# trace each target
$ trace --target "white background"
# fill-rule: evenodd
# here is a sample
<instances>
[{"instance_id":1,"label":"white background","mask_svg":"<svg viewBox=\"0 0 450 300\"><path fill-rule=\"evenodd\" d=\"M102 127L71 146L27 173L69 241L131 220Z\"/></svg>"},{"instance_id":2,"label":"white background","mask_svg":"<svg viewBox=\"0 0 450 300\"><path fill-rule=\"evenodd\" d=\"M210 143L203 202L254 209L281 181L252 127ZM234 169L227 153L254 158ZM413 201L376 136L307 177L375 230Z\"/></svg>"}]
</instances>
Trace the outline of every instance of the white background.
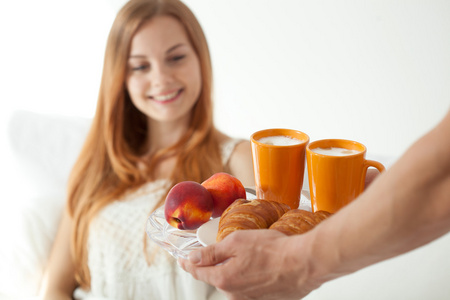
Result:
<instances>
[{"instance_id":1,"label":"white background","mask_svg":"<svg viewBox=\"0 0 450 300\"><path fill-rule=\"evenodd\" d=\"M415 140L435 125L450 107L450 1L374 1L226 0L186 0L204 27L212 55L215 79L215 114L217 126L230 135L247 138L254 131L270 127L296 128L310 135L311 140L323 138L342 138L360 141L367 146L369 154L398 156ZM105 42L115 14L124 1L92 0L67 1L49 0L26 0L22 1L1 1L0 6L0 130L3 145L6 120L15 108L47 113L90 117L94 114L102 67Z\"/></svg>"}]
</instances>

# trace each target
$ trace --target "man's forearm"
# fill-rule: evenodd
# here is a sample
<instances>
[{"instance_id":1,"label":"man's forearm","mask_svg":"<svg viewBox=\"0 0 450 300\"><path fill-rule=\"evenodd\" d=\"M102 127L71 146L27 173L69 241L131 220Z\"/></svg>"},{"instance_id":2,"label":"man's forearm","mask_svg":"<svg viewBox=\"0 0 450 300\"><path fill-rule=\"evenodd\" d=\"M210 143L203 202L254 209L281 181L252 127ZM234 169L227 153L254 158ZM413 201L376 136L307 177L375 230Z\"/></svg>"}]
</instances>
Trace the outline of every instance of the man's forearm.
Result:
<instances>
[{"instance_id":1,"label":"man's forearm","mask_svg":"<svg viewBox=\"0 0 450 300\"><path fill-rule=\"evenodd\" d=\"M353 272L376 262L384 260L416 248L433 240L449 231L450 227L450 143L449 139L450 127L450 115L436 128L413 145L392 168L382 175L359 198L328 220L319 225L305 237L311 244L311 254L314 259L311 270L313 277L318 277L328 274L320 281L326 281Z\"/></svg>"}]
</instances>

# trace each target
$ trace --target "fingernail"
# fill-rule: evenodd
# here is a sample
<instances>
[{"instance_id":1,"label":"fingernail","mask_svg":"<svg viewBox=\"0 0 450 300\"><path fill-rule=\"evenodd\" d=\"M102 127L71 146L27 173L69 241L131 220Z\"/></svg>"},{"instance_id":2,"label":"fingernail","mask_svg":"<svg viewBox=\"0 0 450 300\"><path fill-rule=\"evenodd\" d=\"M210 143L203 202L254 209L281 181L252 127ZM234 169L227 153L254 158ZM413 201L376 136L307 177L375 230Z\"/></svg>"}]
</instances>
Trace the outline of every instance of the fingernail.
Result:
<instances>
[{"instance_id":1,"label":"fingernail","mask_svg":"<svg viewBox=\"0 0 450 300\"><path fill-rule=\"evenodd\" d=\"M192 264L196 264L200 263L201 259L201 252L199 251L194 251L189 254L189 260Z\"/></svg>"}]
</instances>

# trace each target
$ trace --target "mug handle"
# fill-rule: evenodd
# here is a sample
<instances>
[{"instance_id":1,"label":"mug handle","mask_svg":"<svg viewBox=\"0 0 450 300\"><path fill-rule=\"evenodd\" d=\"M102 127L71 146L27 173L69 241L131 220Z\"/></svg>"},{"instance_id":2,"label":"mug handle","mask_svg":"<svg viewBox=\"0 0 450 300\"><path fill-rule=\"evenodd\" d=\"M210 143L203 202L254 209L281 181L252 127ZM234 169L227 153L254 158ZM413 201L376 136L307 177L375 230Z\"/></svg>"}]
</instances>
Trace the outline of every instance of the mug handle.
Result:
<instances>
[{"instance_id":1,"label":"mug handle","mask_svg":"<svg viewBox=\"0 0 450 300\"><path fill-rule=\"evenodd\" d=\"M380 173L384 172L385 170L385 169L384 165L379 162L371 160L365 160L365 164L366 170L370 167L374 167L380 171Z\"/></svg>"},{"instance_id":2,"label":"mug handle","mask_svg":"<svg viewBox=\"0 0 450 300\"><path fill-rule=\"evenodd\" d=\"M375 167L381 173L385 171L385 169L384 165L379 162L371 160L365 160L364 167L365 167L361 183L361 191L365 190L365 180L368 168L371 167Z\"/></svg>"}]
</instances>

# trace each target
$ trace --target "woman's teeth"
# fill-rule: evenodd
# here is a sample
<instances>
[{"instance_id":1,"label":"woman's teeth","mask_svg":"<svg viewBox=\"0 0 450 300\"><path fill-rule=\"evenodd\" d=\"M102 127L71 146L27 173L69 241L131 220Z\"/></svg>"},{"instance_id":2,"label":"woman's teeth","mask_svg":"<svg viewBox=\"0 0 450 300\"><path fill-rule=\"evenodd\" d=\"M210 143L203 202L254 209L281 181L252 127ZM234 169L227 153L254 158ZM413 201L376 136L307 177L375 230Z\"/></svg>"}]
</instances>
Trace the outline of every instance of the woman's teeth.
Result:
<instances>
[{"instance_id":1,"label":"woman's teeth","mask_svg":"<svg viewBox=\"0 0 450 300\"><path fill-rule=\"evenodd\" d=\"M157 101L161 101L162 102L170 100L176 96L179 92L180 91L175 91L175 92L165 95L157 96L153 96L153 99Z\"/></svg>"}]
</instances>

